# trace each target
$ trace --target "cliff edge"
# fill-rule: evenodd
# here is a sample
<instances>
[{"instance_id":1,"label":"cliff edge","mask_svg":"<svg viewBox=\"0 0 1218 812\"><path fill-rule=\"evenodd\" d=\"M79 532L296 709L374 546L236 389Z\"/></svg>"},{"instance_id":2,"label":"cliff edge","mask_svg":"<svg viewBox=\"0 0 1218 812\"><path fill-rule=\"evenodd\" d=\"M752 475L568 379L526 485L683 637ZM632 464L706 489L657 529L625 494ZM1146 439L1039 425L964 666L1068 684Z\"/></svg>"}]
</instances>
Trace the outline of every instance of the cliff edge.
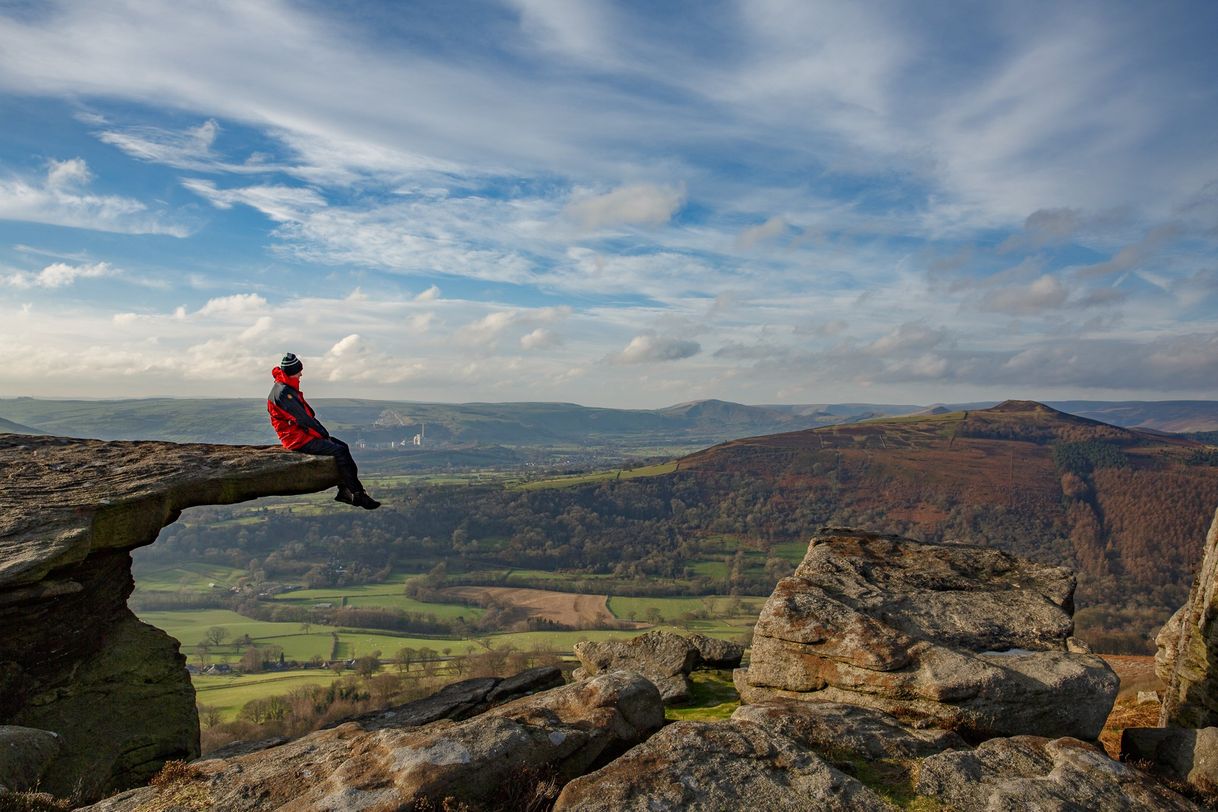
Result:
<instances>
[{"instance_id":1,"label":"cliff edge","mask_svg":"<svg viewBox=\"0 0 1218 812\"><path fill-rule=\"evenodd\" d=\"M302 456L278 448L149 442L110 442L42 436L0 434L0 724L51 731L59 736L60 754L41 777L42 790L83 800L144 783L167 760L197 757L199 749L194 693L177 642L158 629L140 622L126 606L133 587L130 550L149 544L188 507L239 502L263 496L309 493L338 484L333 459Z\"/></svg>"}]
</instances>

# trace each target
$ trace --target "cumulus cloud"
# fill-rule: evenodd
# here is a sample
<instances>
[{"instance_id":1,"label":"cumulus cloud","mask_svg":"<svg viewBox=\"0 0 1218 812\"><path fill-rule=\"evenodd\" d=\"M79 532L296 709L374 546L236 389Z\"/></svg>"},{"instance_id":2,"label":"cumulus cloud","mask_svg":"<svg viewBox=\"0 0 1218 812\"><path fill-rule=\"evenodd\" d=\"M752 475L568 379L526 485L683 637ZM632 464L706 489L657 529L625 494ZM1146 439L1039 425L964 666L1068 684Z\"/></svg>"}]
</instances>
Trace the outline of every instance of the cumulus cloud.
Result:
<instances>
[{"instance_id":1,"label":"cumulus cloud","mask_svg":"<svg viewBox=\"0 0 1218 812\"><path fill-rule=\"evenodd\" d=\"M744 230L737 239L737 246L746 249L750 249L760 243L768 241L785 234L790 226L782 216L774 216L759 225Z\"/></svg>"},{"instance_id":2,"label":"cumulus cloud","mask_svg":"<svg viewBox=\"0 0 1218 812\"><path fill-rule=\"evenodd\" d=\"M559 346L562 342L561 337L552 331L545 328L537 328L532 331L524 335L520 339L520 346L526 350L533 350L549 348Z\"/></svg>"},{"instance_id":3,"label":"cumulus cloud","mask_svg":"<svg viewBox=\"0 0 1218 812\"><path fill-rule=\"evenodd\" d=\"M98 262L89 264L71 265L64 263L54 263L45 267L37 273L21 272L0 278L4 283L16 288L60 288L74 284L78 279L111 276L115 272L110 263Z\"/></svg>"},{"instance_id":4,"label":"cumulus cloud","mask_svg":"<svg viewBox=\"0 0 1218 812\"><path fill-rule=\"evenodd\" d=\"M393 356L379 348L371 340L358 334L349 334L331 346L319 360L319 368L326 381L334 383L353 382L375 382L385 384L400 383L414 379L425 373L427 368L425 363Z\"/></svg>"},{"instance_id":5,"label":"cumulus cloud","mask_svg":"<svg viewBox=\"0 0 1218 812\"><path fill-rule=\"evenodd\" d=\"M436 316L432 313L422 313L410 317L407 322L407 330L413 334L418 335L425 334L431 330L436 321Z\"/></svg>"},{"instance_id":6,"label":"cumulus cloud","mask_svg":"<svg viewBox=\"0 0 1218 812\"><path fill-rule=\"evenodd\" d=\"M664 337L648 334L636 335L623 350L611 356L610 361L619 364L634 364L680 360L694 356L701 351L701 345L695 341L670 337Z\"/></svg>"},{"instance_id":7,"label":"cumulus cloud","mask_svg":"<svg viewBox=\"0 0 1218 812\"><path fill-rule=\"evenodd\" d=\"M551 324L571 316L572 310L569 306L560 306L531 309L508 309L495 311L467 324L458 331L458 339L467 344L482 347L492 346L503 334L512 329L527 329L536 325Z\"/></svg>"},{"instance_id":8,"label":"cumulus cloud","mask_svg":"<svg viewBox=\"0 0 1218 812\"><path fill-rule=\"evenodd\" d=\"M987 292L981 301L981 305L985 310L1016 315L1036 315L1046 310L1063 307L1070 295L1070 291L1058 278L1050 274L1045 274L1026 285L1005 287Z\"/></svg>"},{"instance_id":9,"label":"cumulus cloud","mask_svg":"<svg viewBox=\"0 0 1218 812\"><path fill-rule=\"evenodd\" d=\"M887 334L875 340L865 347L864 351L870 355L883 356L887 355L917 353L923 350L935 348L949 341L950 335L949 331L943 328L933 328L922 323L905 322Z\"/></svg>"},{"instance_id":10,"label":"cumulus cloud","mask_svg":"<svg viewBox=\"0 0 1218 812\"><path fill-rule=\"evenodd\" d=\"M250 294L238 294L210 299L197 313L201 316L207 316L240 314L264 310L268 303L260 294Z\"/></svg>"},{"instance_id":11,"label":"cumulus cloud","mask_svg":"<svg viewBox=\"0 0 1218 812\"><path fill-rule=\"evenodd\" d=\"M634 184L620 187L604 194L584 194L573 199L564 210L565 215L585 229L596 229L630 225L654 227L667 224L684 203L685 195L684 188L646 184Z\"/></svg>"},{"instance_id":12,"label":"cumulus cloud","mask_svg":"<svg viewBox=\"0 0 1218 812\"><path fill-rule=\"evenodd\" d=\"M239 335L239 339L244 342L254 341L270 334L273 324L273 319L269 316L261 316L249 327Z\"/></svg>"},{"instance_id":13,"label":"cumulus cloud","mask_svg":"<svg viewBox=\"0 0 1218 812\"><path fill-rule=\"evenodd\" d=\"M517 322L520 314L513 309L491 313L463 327L461 331L462 338L470 343L482 345L494 340L507 329Z\"/></svg>"},{"instance_id":14,"label":"cumulus cloud","mask_svg":"<svg viewBox=\"0 0 1218 812\"><path fill-rule=\"evenodd\" d=\"M83 159L76 158L62 161L51 160L44 176L40 179L12 176L0 179L0 219L5 219L108 232L134 234L164 234L180 237L189 236L192 230L182 223L174 223L165 215L149 211L145 204L130 197L93 194L86 189L94 177Z\"/></svg>"},{"instance_id":15,"label":"cumulus cloud","mask_svg":"<svg viewBox=\"0 0 1218 812\"><path fill-rule=\"evenodd\" d=\"M428 288L415 296L415 301L422 302L428 302L433 301L439 298L441 294L441 291L439 287L433 284Z\"/></svg>"}]
</instances>

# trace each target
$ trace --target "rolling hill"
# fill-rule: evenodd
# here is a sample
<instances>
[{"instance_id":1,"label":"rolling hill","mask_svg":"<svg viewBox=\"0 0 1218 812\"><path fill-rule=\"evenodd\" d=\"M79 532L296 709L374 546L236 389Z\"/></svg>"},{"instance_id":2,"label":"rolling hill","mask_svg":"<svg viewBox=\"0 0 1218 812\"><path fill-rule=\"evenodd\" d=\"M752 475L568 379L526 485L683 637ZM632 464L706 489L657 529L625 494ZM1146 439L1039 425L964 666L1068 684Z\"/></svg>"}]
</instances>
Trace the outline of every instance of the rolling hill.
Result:
<instances>
[{"instance_id":1,"label":"rolling hill","mask_svg":"<svg viewBox=\"0 0 1218 812\"><path fill-rule=\"evenodd\" d=\"M772 489L769 505L816 504L836 522L906 533L925 539L995 544L1018 554L1075 567L1080 575L1080 603L1106 615L1105 626L1113 627L1111 615L1125 613L1143 635L1184 601L1203 541L1218 502L1218 456L1211 447L1184 437L1117 427L1026 401L1008 401L986 410L929 413L729 441L681 459L680 470L767 483Z\"/></svg>"},{"instance_id":2,"label":"rolling hill","mask_svg":"<svg viewBox=\"0 0 1218 812\"><path fill-rule=\"evenodd\" d=\"M33 428L0 417L0 433L39 435L47 433Z\"/></svg>"},{"instance_id":3,"label":"rolling hill","mask_svg":"<svg viewBox=\"0 0 1218 812\"><path fill-rule=\"evenodd\" d=\"M362 439L371 445L402 444L424 427L432 444L485 444L515 447L550 448L618 445L696 448L730 439L915 414L930 416L988 408L993 403L921 406L908 404L830 403L791 405L747 405L720 400L698 400L658 409L617 409L548 402L446 404L442 403L351 399L317 399L313 401L327 425L351 441ZM265 443L274 441L261 398L159 398L106 400L62 400L0 398L0 419L20 424L22 431L107 439L160 439L186 442ZM1060 410L1115 425L1180 433L1218 430L1218 401L1117 402L1065 401L1049 404Z\"/></svg>"},{"instance_id":4,"label":"rolling hill","mask_svg":"<svg viewBox=\"0 0 1218 812\"><path fill-rule=\"evenodd\" d=\"M589 407L568 403L471 403L457 404L349 399L311 399L325 425L351 442L362 440L371 445L402 444L424 428L430 444L485 444L524 447L578 447L627 444L640 447L678 445L691 449L739 436L805 428L890 413L904 413L918 407L859 404L807 407L748 406L713 400L699 401L651 411ZM183 442L274 443L262 399L204 399L52 400L18 398L0 400L0 416L58 435L108 439L159 439Z\"/></svg>"}]
</instances>

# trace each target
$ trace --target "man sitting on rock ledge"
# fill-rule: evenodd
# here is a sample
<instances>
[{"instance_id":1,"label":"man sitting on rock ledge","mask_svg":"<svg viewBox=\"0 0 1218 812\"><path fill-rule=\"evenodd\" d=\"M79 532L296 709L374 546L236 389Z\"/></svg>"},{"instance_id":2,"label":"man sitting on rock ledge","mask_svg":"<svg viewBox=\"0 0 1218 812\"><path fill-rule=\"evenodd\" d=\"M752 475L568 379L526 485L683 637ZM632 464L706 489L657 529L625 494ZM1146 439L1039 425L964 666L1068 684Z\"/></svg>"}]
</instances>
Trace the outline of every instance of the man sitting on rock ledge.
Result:
<instances>
[{"instance_id":1,"label":"man sitting on rock ledge","mask_svg":"<svg viewBox=\"0 0 1218 812\"><path fill-rule=\"evenodd\" d=\"M341 481L335 500L370 510L378 508L381 504L369 496L358 478L358 469L347 444L331 435L315 416L315 412L304 399L298 386L304 365L294 353L287 353L277 367L273 368L272 375L276 382L268 397L267 407L272 424L285 448L307 454L335 457Z\"/></svg>"}]
</instances>

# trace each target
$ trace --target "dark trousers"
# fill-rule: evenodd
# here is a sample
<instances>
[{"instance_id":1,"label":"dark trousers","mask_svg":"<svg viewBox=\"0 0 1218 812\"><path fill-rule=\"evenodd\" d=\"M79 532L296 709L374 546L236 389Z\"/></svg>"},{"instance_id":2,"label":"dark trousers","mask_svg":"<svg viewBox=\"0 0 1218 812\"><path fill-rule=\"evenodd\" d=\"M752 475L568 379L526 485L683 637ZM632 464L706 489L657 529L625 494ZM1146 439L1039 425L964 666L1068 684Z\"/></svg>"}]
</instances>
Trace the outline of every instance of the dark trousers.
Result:
<instances>
[{"instance_id":1,"label":"dark trousers","mask_svg":"<svg viewBox=\"0 0 1218 812\"><path fill-rule=\"evenodd\" d=\"M353 493L365 490L358 478L358 469L347 444L332 436L328 439L315 439L296 449L296 451L312 455L319 455L330 456L335 459L342 484L345 488Z\"/></svg>"}]
</instances>

